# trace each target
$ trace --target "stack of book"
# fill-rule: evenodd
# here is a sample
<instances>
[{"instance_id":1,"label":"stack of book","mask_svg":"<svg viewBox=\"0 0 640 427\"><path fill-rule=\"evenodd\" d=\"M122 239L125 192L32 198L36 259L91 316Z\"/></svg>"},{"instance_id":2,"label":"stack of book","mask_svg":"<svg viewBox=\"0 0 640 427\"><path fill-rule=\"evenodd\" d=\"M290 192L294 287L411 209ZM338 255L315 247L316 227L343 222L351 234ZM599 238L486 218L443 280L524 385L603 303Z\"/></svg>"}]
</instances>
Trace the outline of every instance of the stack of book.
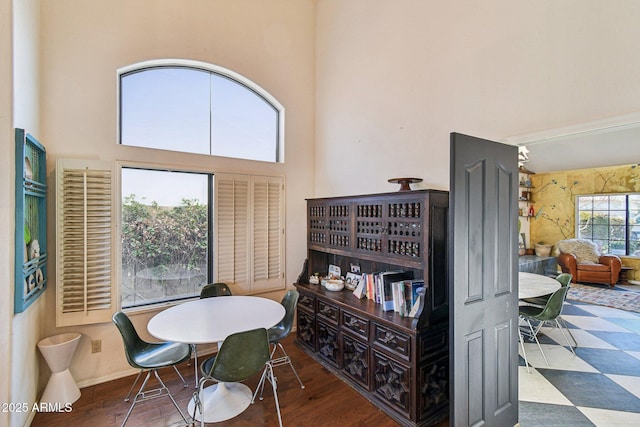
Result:
<instances>
[{"instance_id":1,"label":"stack of book","mask_svg":"<svg viewBox=\"0 0 640 427\"><path fill-rule=\"evenodd\" d=\"M358 285L353 292L356 297L361 298L366 298L382 305L383 311L393 311L397 312L402 316L413 316L419 303L418 298L417 289L424 286L424 280L413 280L413 273L409 271L383 271L385 272L367 273L362 274Z\"/></svg>"}]
</instances>

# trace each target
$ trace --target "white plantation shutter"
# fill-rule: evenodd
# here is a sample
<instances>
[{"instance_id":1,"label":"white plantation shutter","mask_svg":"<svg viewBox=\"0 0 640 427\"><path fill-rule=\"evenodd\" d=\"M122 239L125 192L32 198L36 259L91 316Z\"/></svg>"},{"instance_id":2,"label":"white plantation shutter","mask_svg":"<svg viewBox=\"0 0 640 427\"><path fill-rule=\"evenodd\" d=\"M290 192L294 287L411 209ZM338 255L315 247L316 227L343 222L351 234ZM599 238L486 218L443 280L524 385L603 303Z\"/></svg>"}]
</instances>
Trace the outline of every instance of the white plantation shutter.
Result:
<instances>
[{"instance_id":1,"label":"white plantation shutter","mask_svg":"<svg viewBox=\"0 0 640 427\"><path fill-rule=\"evenodd\" d=\"M215 174L215 221L214 225L215 245L214 251L215 281L233 285L234 290L245 291L250 291L250 285L248 276L249 248L248 240L249 232L249 180L247 176L233 175L223 175Z\"/></svg>"},{"instance_id":2,"label":"white plantation shutter","mask_svg":"<svg viewBox=\"0 0 640 427\"><path fill-rule=\"evenodd\" d=\"M114 266L115 218L114 211L115 204L113 179L114 175L113 164L108 162L62 159L58 159L56 171L56 249L57 268L56 283L56 326L60 327L65 326L109 322L116 309L115 299L116 291L113 279Z\"/></svg>"},{"instance_id":3,"label":"white plantation shutter","mask_svg":"<svg viewBox=\"0 0 640 427\"><path fill-rule=\"evenodd\" d=\"M284 257L283 216L283 179L278 177L261 177L242 175L215 174L215 223L214 227L215 255L215 281L228 283L235 293L252 293L268 290L284 288L283 261Z\"/></svg>"},{"instance_id":4,"label":"white plantation shutter","mask_svg":"<svg viewBox=\"0 0 640 427\"><path fill-rule=\"evenodd\" d=\"M253 177L253 200L254 204L253 215L253 284L254 290L269 289L276 287L282 283L282 267L281 263L282 257L281 248L283 229L281 220L282 208L282 180L277 178Z\"/></svg>"}]
</instances>

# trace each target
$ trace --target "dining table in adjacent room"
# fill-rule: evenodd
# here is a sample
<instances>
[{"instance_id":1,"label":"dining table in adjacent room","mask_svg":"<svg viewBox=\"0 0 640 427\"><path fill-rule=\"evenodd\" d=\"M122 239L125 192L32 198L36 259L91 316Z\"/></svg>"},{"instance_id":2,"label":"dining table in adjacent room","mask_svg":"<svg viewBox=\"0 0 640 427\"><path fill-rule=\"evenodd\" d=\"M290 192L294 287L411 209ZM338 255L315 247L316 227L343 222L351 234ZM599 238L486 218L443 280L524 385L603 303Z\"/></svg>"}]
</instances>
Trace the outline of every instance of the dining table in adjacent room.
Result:
<instances>
[{"instance_id":1,"label":"dining table in adjacent room","mask_svg":"<svg viewBox=\"0 0 640 427\"><path fill-rule=\"evenodd\" d=\"M284 318L285 310L281 303L266 298L251 296L220 296L220 297L200 299L173 306L155 315L149 322L147 328L150 334L161 340L193 344L218 343L218 349L228 335L258 328L270 329ZM204 408L205 422L218 422L232 418L243 412L249 406L252 396L251 389L242 383L224 383L220 382L203 389L200 399ZM190 414L196 413L198 421L200 414L195 411L195 402L193 398L189 403L188 409Z\"/></svg>"},{"instance_id":2,"label":"dining table in adjacent room","mask_svg":"<svg viewBox=\"0 0 640 427\"><path fill-rule=\"evenodd\" d=\"M518 272L519 280L519 286L518 295L519 299L533 298L551 294L561 287L560 283L554 278L538 274L523 272Z\"/></svg>"}]
</instances>

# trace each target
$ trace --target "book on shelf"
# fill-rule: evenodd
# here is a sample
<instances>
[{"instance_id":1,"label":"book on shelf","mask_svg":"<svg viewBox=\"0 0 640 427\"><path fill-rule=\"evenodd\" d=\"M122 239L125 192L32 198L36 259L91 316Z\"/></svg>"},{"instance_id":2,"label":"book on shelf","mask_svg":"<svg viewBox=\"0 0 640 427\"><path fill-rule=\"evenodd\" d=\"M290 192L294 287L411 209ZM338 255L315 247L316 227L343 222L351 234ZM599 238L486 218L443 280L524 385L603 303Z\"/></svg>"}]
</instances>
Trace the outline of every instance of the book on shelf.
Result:
<instances>
[{"instance_id":1,"label":"book on shelf","mask_svg":"<svg viewBox=\"0 0 640 427\"><path fill-rule=\"evenodd\" d=\"M362 299L367 297L366 292L366 281L365 274L362 274L360 279L356 287L353 291L354 297L355 295L358 299Z\"/></svg>"},{"instance_id":2,"label":"book on shelf","mask_svg":"<svg viewBox=\"0 0 640 427\"><path fill-rule=\"evenodd\" d=\"M418 297L417 289L424 286L424 280L420 279L421 280L403 280L392 283L394 302L394 310L404 317L407 317L415 305Z\"/></svg>"},{"instance_id":3,"label":"book on shelf","mask_svg":"<svg viewBox=\"0 0 640 427\"><path fill-rule=\"evenodd\" d=\"M398 302L394 303L394 295L392 283L400 281L413 279L413 272L409 271L387 271L378 274L379 279L380 297L380 302L384 311L394 311L398 304Z\"/></svg>"}]
</instances>

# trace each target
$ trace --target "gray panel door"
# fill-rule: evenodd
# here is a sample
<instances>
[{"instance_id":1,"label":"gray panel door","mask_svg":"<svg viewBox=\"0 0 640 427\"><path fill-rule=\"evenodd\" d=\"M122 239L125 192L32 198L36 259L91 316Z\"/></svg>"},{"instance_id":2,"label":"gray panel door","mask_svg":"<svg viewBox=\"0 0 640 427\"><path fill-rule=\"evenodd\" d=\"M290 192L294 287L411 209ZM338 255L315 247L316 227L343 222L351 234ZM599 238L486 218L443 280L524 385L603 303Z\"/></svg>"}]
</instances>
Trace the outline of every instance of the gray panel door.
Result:
<instances>
[{"instance_id":1,"label":"gray panel door","mask_svg":"<svg viewBox=\"0 0 640 427\"><path fill-rule=\"evenodd\" d=\"M518 421L518 349L517 244L518 240L517 215L517 147L494 142L452 132L451 139L450 213L450 280L449 287L452 304L450 309L451 375L451 426L514 426Z\"/></svg>"}]
</instances>

